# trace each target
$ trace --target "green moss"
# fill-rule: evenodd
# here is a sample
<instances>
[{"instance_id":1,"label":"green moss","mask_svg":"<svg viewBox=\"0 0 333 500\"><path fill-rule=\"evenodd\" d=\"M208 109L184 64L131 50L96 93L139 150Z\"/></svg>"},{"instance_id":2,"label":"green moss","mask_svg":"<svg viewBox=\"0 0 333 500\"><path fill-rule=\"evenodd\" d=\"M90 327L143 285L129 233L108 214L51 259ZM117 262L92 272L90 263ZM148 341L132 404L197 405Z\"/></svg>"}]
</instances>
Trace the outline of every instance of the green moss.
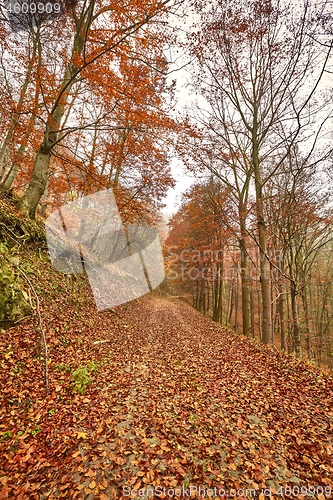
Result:
<instances>
[{"instance_id":1,"label":"green moss","mask_svg":"<svg viewBox=\"0 0 333 500\"><path fill-rule=\"evenodd\" d=\"M9 260L13 260L13 256L10 255L9 249L6 254L2 253L0 255L0 328L8 328L18 322L23 318L29 315L31 311L31 307L26 293L23 288L22 280Z\"/></svg>"}]
</instances>

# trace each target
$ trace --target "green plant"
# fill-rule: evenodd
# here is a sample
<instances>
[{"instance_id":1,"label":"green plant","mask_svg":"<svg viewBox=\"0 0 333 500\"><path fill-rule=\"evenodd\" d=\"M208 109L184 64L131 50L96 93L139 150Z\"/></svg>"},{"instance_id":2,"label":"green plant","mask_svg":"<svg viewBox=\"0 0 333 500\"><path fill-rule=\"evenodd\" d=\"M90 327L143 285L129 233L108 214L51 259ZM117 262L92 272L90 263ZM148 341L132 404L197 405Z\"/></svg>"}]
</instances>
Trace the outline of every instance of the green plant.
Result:
<instances>
[{"instance_id":1,"label":"green plant","mask_svg":"<svg viewBox=\"0 0 333 500\"><path fill-rule=\"evenodd\" d=\"M85 394L87 387L91 384L92 380L90 374L97 371L101 363L96 363L95 361L91 361L85 366L80 365L72 374L72 381L71 385L73 392L76 392L80 394Z\"/></svg>"},{"instance_id":2,"label":"green plant","mask_svg":"<svg viewBox=\"0 0 333 500\"><path fill-rule=\"evenodd\" d=\"M53 415L57 412L53 409L50 409L48 412L51 417Z\"/></svg>"},{"instance_id":3,"label":"green plant","mask_svg":"<svg viewBox=\"0 0 333 500\"><path fill-rule=\"evenodd\" d=\"M18 275L16 267L18 263L16 255L9 256L1 255L5 247L6 246L2 245L0 255L0 288L1 292L0 297L0 323L5 329L18 323L22 319L28 316L31 311L31 306L28 300L28 296L23 289L20 276Z\"/></svg>"},{"instance_id":4,"label":"green plant","mask_svg":"<svg viewBox=\"0 0 333 500\"><path fill-rule=\"evenodd\" d=\"M87 364L87 368L89 372L96 372L101 364L102 363L95 363L95 361L92 361Z\"/></svg>"},{"instance_id":5,"label":"green plant","mask_svg":"<svg viewBox=\"0 0 333 500\"><path fill-rule=\"evenodd\" d=\"M34 271L29 262L26 262L20 266L23 271L28 274L31 273L35 272Z\"/></svg>"},{"instance_id":6,"label":"green plant","mask_svg":"<svg viewBox=\"0 0 333 500\"><path fill-rule=\"evenodd\" d=\"M4 255L5 254L8 252L8 247L6 243L1 242L0 245L0 254Z\"/></svg>"},{"instance_id":7,"label":"green plant","mask_svg":"<svg viewBox=\"0 0 333 500\"><path fill-rule=\"evenodd\" d=\"M66 346L70 345L71 342L70 341L66 336L62 336L60 339L60 343L63 345L61 346L68 347Z\"/></svg>"},{"instance_id":8,"label":"green plant","mask_svg":"<svg viewBox=\"0 0 333 500\"><path fill-rule=\"evenodd\" d=\"M19 361L19 363L18 361L13 371L16 374L18 374L21 370L24 363Z\"/></svg>"},{"instance_id":9,"label":"green plant","mask_svg":"<svg viewBox=\"0 0 333 500\"><path fill-rule=\"evenodd\" d=\"M38 426L33 430L31 432L32 436L34 436L41 431L40 427Z\"/></svg>"},{"instance_id":10,"label":"green plant","mask_svg":"<svg viewBox=\"0 0 333 500\"><path fill-rule=\"evenodd\" d=\"M72 377L72 384L71 384L73 392L76 392L80 394L85 394L87 388L91 383L92 380L89 374L88 368L84 366L80 366L73 372Z\"/></svg>"},{"instance_id":11,"label":"green plant","mask_svg":"<svg viewBox=\"0 0 333 500\"><path fill-rule=\"evenodd\" d=\"M12 433L11 431L7 431L3 433L2 432L1 439L2 440L7 440L5 439L10 438L12 437Z\"/></svg>"},{"instance_id":12,"label":"green plant","mask_svg":"<svg viewBox=\"0 0 333 500\"><path fill-rule=\"evenodd\" d=\"M59 372L67 371L69 374L71 371L71 369L69 364L68 364L61 363L57 365L56 364L54 369Z\"/></svg>"}]
</instances>

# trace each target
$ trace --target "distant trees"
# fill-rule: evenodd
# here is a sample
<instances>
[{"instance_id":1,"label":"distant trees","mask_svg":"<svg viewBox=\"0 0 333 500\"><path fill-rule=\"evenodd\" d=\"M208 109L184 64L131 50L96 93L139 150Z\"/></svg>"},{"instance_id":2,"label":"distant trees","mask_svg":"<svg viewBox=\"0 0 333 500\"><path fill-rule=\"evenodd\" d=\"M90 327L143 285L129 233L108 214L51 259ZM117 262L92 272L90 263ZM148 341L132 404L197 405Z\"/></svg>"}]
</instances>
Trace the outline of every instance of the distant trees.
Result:
<instances>
[{"instance_id":1,"label":"distant trees","mask_svg":"<svg viewBox=\"0 0 333 500\"><path fill-rule=\"evenodd\" d=\"M222 311L223 303L223 288L225 260L225 256L231 235L230 226L234 213L233 209L228 201L228 193L224 186L217 180L212 178L205 183L196 185L184 195L181 210L170 220L171 231L165 242L165 258L167 273L167 278L172 286L178 285L182 291L192 295L192 303L195 308L205 314L211 312L213 320L222 323L225 311Z\"/></svg>"},{"instance_id":2,"label":"distant trees","mask_svg":"<svg viewBox=\"0 0 333 500\"><path fill-rule=\"evenodd\" d=\"M265 215L268 239L267 254L270 263L271 307L273 339L275 345L279 342L282 349L333 367L333 311L332 278L333 238L332 234L333 220L333 211L328 202L330 194L320 182L320 175L316 177L318 182L314 182L314 174L295 170L281 175L265 185ZM207 180L195 185L184 195L180 209L170 221L170 232L165 243L165 255L167 282L170 291L191 298L193 307L217 321L238 331L243 320L243 312L240 308L239 297L242 291L242 257L239 243L240 233L235 207L230 200L230 193L221 181L212 176ZM247 274L250 290L250 301L251 337L257 335L263 340L262 323L262 305L259 299L260 285L260 257L256 240L250 237L247 247L249 265ZM249 212L249 230L251 234L256 213L254 207ZM255 230L252 237L257 238Z\"/></svg>"},{"instance_id":3,"label":"distant trees","mask_svg":"<svg viewBox=\"0 0 333 500\"><path fill-rule=\"evenodd\" d=\"M0 147L0 180L5 191L10 188L17 172L17 164L23 156L32 132L38 133L34 126L40 98L40 86L36 78L36 70L40 64L39 54L41 50L39 32L39 28L28 34L28 44L23 43L19 44L17 40L18 36L8 31L5 39L1 43L1 67L0 72L2 80L1 96L6 100L1 109L1 116L2 122L1 135L2 139Z\"/></svg>"},{"instance_id":4,"label":"distant trees","mask_svg":"<svg viewBox=\"0 0 333 500\"><path fill-rule=\"evenodd\" d=\"M312 358L311 328L310 320L312 316L311 291L313 287L313 269L318 263L318 259L324 249L330 253L333 237L332 231L333 217L333 211L330 205L331 193L323 184L318 174L304 167L300 168L299 164L300 158L295 157L289 170L278 176L268 185L270 195L266 201L267 218L270 222L270 254L275 270L272 274L278 293L277 299L280 303L280 324L286 323L284 316L286 296L290 297L291 323L294 347L297 356L301 355L301 337L302 329L299 310L302 305L304 322L303 333L307 357Z\"/></svg>"}]
</instances>

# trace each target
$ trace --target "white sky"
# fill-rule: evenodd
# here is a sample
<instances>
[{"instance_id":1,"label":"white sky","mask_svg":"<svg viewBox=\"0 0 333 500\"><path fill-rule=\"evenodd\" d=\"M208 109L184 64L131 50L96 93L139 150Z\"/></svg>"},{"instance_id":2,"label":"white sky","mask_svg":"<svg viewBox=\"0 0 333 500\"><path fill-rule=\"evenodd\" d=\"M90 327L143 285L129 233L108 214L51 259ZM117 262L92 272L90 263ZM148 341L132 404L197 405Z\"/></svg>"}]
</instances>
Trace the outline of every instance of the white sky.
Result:
<instances>
[{"instance_id":1,"label":"white sky","mask_svg":"<svg viewBox=\"0 0 333 500\"><path fill-rule=\"evenodd\" d=\"M162 200L167 206L161 211L165 214L175 214L180 206L181 196L194 182L195 180L194 176L187 170L180 158L174 157L170 164L172 175L176 182L176 186L173 188L169 188L168 195ZM172 73L171 78L177 80L176 97L178 103L177 107L179 111L184 111L186 107L190 107L193 100L193 96L191 96L185 86L189 74L183 69L178 71L180 72Z\"/></svg>"},{"instance_id":2,"label":"white sky","mask_svg":"<svg viewBox=\"0 0 333 500\"><path fill-rule=\"evenodd\" d=\"M168 195L163 199L163 203L167 206L162 210L163 214L168 215L174 214L178 209L180 205L181 197L182 193L186 191L193 183L195 179L190 172L187 172L181 161L176 158L174 158L171 163L171 169L173 178L176 180L176 184L175 188L169 188Z\"/></svg>"},{"instance_id":3,"label":"white sky","mask_svg":"<svg viewBox=\"0 0 333 500\"><path fill-rule=\"evenodd\" d=\"M174 80L176 80L176 87L175 98L177 102L176 111L182 113L185 109L193 106L195 96L191 95L188 88L186 88L186 84L190 79L190 74L184 66L189 61L184 58L184 54L177 47L165 55L171 63L169 68L171 72L168 79L170 84ZM175 188L169 188L168 195L162 200L167 206L161 211L166 215L175 214L180 206L181 196L195 181L194 177L185 167L182 161L175 157L170 164L172 175L176 182ZM181 17L181 23L178 17L169 20L173 25L179 29L179 38L185 41L187 32L191 31L191 27L196 17L190 5L186 1L186 17Z\"/></svg>"}]
</instances>

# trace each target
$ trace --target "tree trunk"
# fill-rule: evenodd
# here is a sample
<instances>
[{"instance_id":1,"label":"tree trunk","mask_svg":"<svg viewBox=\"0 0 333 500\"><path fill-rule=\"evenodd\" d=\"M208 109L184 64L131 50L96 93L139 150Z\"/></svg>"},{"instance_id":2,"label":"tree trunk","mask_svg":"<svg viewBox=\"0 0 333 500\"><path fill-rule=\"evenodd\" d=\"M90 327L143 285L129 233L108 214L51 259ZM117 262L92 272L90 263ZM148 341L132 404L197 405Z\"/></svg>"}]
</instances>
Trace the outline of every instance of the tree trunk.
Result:
<instances>
[{"instance_id":1,"label":"tree trunk","mask_svg":"<svg viewBox=\"0 0 333 500\"><path fill-rule=\"evenodd\" d=\"M19 210L23 211L27 211L30 217L34 218L38 204L45 190L50 172L50 163L52 150L57 143L58 135L69 97L69 94L75 82L75 76L77 72L77 67L74 62L78 55L82 53L84 46L84 41L91 22L91 14L95 2L91 2L88 13L86 11L87 19L82 25L80 32L77 32L74 38L73 47L70 61L67 65L60 90L52 111L49 116L47 122L43 141L38 151L35 159L32 177L27 189L20 201L18 205Z\"/></svg>"},{"instance_id":2,"label":"tree trunk","mask_svg":"<svg viewBox=\"0 0 333 500\"><path fill-rule=\"evenodd\" d=\"M266 227L264 219L263 203L262 184L260 170L258 145L257 136L257 123L256 114L255 112L253 132L253 141L252 145L253 149L252 154L253 168L255 179L256 207L258 233L259 239L260 271L260 277L262 297L262 305L263 309L262 314L262 341L266 344L272 344L272 330L271 307L270 267L269 261L267 257L267 244Z\"/></svg>"},{"instance_id":3,"label":"tree trunk","mask_svg":"<svg viewBox=\"0 0 333 500\"><path fill-rule=\"evenodd\" d=\"M300 328L298 315L297 296L297 292L296 285L294 281L291 281L291 304L293 323L293 338L294 340L296 357L299 358L301 353L301 345Z\"/></svg>"},{"instance_id":4,"label":"tree trunk","mask_svg":"<svg viewBox=\"0 0 333 500\"><path fill-rule=\"evenodd\" d=\"M229 327L231 322L233 310L234 304L234 282L230 283L230 288L228 304L227 324Z\"/></svg>"},{"instance_id":5,"label":"tree trunk","mask_svg":"<svg viewBox=\"0 0 333 500\"><path fill-rule=\"evenodd\" d=\"M2 187L4 191L9 191L11 188L18 172L18 167L19 169L17 162L14 162L11 167L6 176L2 184Z\"/></svg>"},{"instance_id":6,"label":"tree trunk","mask_svg":"<svg viewBox=\"0 0 333 500\"><path fill-rule=\"evenodd\" d=\"M306 289L305 287L301 295L303 306L305 318L305 322L306 334L305 332L306 348L307 354L309 361L311 358L311 349L310 334L309 313L309 309L307 293Z\"/></svg>"},{"instance_id":7,"label":"tree trunk","mask_svg":"<svg viewBox=\"0 0 333 500\"><path fill-rule=\"evenodd\" d=\"M5 178L5 180L8 173L6 173L10 158L10 152L8 148L6 151L5 158L3 158L3 162L1 167L0 170L0 181L3 188L3 183L2 179Z\"/></svg>"},{"instance_id":8,"label":"tree trunk","mask_svg":"<svg viewBox=\"0 0 333 500\"><path fill-rule=\"evenodd\" d=\"M50 160L51 155L50 151L43 152L41 148L37 153L35 160L32 178L26 191L24 195L21 199L19 204L19 208L22 212L26 210L30 218L35 218L36 209L42 196L44 192L48 181Z\"/></svg>"},{"instance_id":9,"label":"tree trunk","mask_svg":"<svg viewBox=\"0 0 333 500\"><path fill-rule=\"evenodd\" d=\"M235 287L235 311L234 330L236 334L238 327L238 300L239 296L238 291L238 277L236 274Z\"/></svg>"},{"instance_id":10,"label":"tree trunk","mask_svg":"<svg viewBox=\"0 0 333 500\"><path fill-rule=\"evenodd\" d=\"M223 292L223 279L224 278L220 277L219 282L219 300L218 309L217 320L221 325L222 323L222 315L223 311L222 310Z\"/></svg>"},{"instance_id":11,"label":"tree trunk","mask_svg":"<svg viewBox=\"0 0 333 500\"><path fill-rule=\"evenodd\" d=\"M250 296L251 314L251 338L255 338L255 321L254 312L255 308L254 299L254 294L253 289L251 286L250 292Z\"/></svg>"},{"instance_id":12,"label":"tree trunk","mask_svg":"<svg viewBox=\"0 0 333 500\"><path fill-rule=\"evenodd\" d=\"M213 315L213 321L221 323L222 315L222 302L223 298L222 294L223 288L222 289L223 279L223 261L221 266L221 262L216 265L217 272L216 273L216 277L214 281L214 292Z\"/></svg>"},{"instance_id":13,"label":"tree trunk","mask_svg":"<svg viewBox=\"0 0 333 500\"><path fill-rule=\"evenodd\" d=\"M241 294L242 308L242 327L243 335L250 337L251 335L251 302L250 283L248 275L248 264L247 241L246 225L244 210L240 207L239 219L240 217L241 233L240 243L241 259L241 286L242 290Z\"/></svg>"},{"instance_id":14,"label":"tree trunk","mask_svg":"<svg viewBox=\"0 0 333 500\"><path fill-rule=\"evenodd\" d=\"M279 304L280 328L280 334L281 350L284 351L286 350L286 341L285 322L286 318L285 317L285 310L284 297L282 287L278 289L280 294L279 300Z\"/></svg>"}]
</instances>

